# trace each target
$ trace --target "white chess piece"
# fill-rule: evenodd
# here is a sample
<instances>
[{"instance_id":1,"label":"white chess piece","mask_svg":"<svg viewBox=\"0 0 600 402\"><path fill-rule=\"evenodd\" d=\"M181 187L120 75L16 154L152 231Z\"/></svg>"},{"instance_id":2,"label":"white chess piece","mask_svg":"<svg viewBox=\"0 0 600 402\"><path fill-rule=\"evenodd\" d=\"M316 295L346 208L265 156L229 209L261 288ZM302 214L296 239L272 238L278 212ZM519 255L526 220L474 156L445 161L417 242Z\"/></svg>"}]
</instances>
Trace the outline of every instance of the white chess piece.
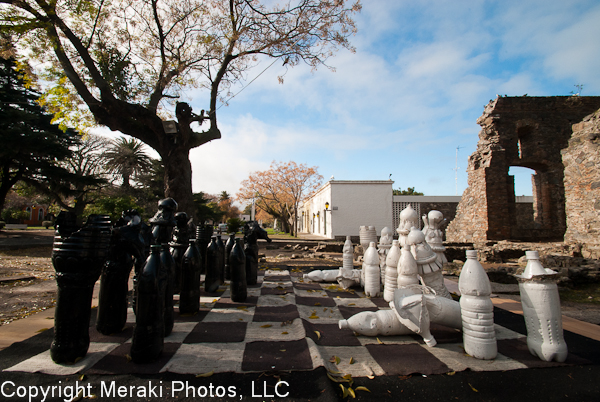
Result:
<instances>
[{"instance_id":1,"label":"white chess piece","mask_svg":"<svg viewBox=\"0 0 600 402\"><path fill-rule=\"evenodd\" d=\"M516 275L519 285L521 299L527 330L527 343L530 353L545 361L565 362L568 352L563 334L561 309L555 271L543 268L539 260L539 255L537 251L526 251L527 265L522 275Z\"/></svg>"},{"instance_id":2,"label":"white chess piece","mask_svg":"<svg viewBox=\"0 0 600 402\"><path fill-rule=\"evenodd\" d=\"M467 250L466 254L467 258L459 277L459 289L461 293L460 303L462 320L463 340L465 352L472 357L488 360L493 359L497 356L497 344L493 316L493 304L490 298L491 292L491 285L485 271L477 259L477 250Z\"/></svg>"}]
</instances>

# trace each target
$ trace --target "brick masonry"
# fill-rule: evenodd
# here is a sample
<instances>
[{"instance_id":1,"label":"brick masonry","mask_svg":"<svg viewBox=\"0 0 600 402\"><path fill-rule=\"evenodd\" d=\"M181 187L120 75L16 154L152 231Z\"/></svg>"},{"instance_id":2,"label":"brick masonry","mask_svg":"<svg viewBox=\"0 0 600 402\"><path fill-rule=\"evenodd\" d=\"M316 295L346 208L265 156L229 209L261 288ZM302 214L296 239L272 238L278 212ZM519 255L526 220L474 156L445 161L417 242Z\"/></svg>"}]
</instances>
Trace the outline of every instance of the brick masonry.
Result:
<instances>
[{"instance_id":1,"label":"brick masonry","mask_svg":"<svg viewBox=\"0 0 600 402\"><path fill-rule=\"evenodd\" d=\"M446 233L448 241L473 243L514 239L530 241L562 240L567 227L567 212L565 208L565 186L563 182L565 171L561 151L567 148L573 132L572 126L600 108L600 97L499 97L487 104L482 115L477 121L481 128L477 150L468 158L468 185L457 208L456 217L450 224ZM515 202L514 187L514 178L507 173L511 165L532 168L536 173L532 176L533 206L531 219L525 218L526 211Z\"/></svg>"},{"instance_id":2,"label":"brick masonry","mask_svg":"<svg viewBox=\"0 0 600 402\"><path fill-rule=\"evenodd\" d=\"M573 134L568 143L568 147L562 150L562 160L565 167L564 174L564 181L567 216L567 228L565 236L565 243L582 244L582 253L584 257L600 258L600 110L585 118L582 122L573 125Z\"/></svg>"}]
</instances>

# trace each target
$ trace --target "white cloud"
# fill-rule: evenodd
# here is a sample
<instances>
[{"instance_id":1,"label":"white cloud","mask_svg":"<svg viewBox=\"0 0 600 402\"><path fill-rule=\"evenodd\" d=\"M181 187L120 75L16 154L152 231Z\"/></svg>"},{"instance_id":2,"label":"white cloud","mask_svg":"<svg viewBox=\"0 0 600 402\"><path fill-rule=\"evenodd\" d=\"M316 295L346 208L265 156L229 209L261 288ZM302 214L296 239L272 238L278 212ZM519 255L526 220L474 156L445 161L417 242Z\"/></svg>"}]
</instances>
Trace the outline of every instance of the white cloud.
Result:
<instances>
[{"instance_id":1,"label":"white cloud","mask_svg":"<svg viewBox=\"0 0 600 402\"><path fill-rule=\"evenodd\" d=\"M486 103L497 95L565 95L577 84L584 84L584 95L600 91L600 23L600 5L590 0L473 1L453 2L439 0L407 1L363 1L363 12L356 17L360 32L353 40L358 52L340 51L328 62L338 70L332 73L324 67L313 73L308 66L300 65L286 71L280 60L218 112L223 138L191 151L194 191L237 193L240 183L253 171L268 169L271 161L290 161L319 166L319 171L326 179L332 175L340 179L386 179L391 172L397 187L414 186L427 194L454 194L455 147L459 146L459 194L466 185L467 158L477 144L479 127L476 122ZM194 109L205 108L208 94L191 91ZM247 74L250 81L273 61L267 59ZM277 76L284 74L284 85L278 83Z\"/></svg>"}]
</instances>

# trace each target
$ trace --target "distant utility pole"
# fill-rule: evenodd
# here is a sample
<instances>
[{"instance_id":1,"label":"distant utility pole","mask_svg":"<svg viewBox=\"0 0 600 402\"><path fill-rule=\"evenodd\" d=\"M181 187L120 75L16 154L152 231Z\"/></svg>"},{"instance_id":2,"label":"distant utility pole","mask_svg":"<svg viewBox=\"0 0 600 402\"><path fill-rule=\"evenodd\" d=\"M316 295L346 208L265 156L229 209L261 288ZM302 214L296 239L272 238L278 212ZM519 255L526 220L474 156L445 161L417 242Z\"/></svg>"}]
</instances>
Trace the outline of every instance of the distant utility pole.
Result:
<instances>
[{"instance_id":1,"label":"distant utility pole","mask_svg":"<svg viewBox=\"0 0 600 402\"><path fill-rule=\"evenodd\" d=\"M458 152L461 147L459 146L458 145L456 149L455 168L453 169L455 172L455 195L459 196L458 195L458 178L457 173L459 169L458 164Z\"/></svg>"}]
</instances>

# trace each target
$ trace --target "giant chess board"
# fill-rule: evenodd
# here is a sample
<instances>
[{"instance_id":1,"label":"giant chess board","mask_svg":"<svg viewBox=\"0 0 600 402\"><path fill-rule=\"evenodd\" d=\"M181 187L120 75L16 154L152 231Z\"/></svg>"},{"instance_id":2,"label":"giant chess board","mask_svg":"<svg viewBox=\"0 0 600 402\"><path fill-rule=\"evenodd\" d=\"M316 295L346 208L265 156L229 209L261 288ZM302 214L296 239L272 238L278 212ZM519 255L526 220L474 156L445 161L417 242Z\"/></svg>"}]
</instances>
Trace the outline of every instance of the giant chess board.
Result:
<instances>
[{"instance_id":1,"label":"giant chess board","mask_svg":"<svg viewBox=\"0 0 600 402\"><path fill-rule=\"evenodd\" d=\"M56 375L89 374L147 374L163 372L190 374L312 370L320 366L357 377L387 375L432 374L466 370L481 371L498 371L559 365L552 362L544 362L531 355L527 349L525 335L496 324L496 334L498 342L498 357L491 361L478 360L465 354L462 345L462 334L460 330L435 325L430 329L438 342L436 347L428 348L418 335L407 336L377 337L358 336L350 329L340 330L337 322L360 312L390 308L382 298L367 298L360 289L347 291L331 283L314 283L303 279L300 270L285 266L260 272L257 285L248 288L248 299L241 304L230 300L227 282L214 294L202 293L200 312L190 316L178 315L177 307L173 332L166 338L162 355L156 362L148 364L134 364L129 357L135 316L130 309L126 327L121 333L105 336L97 332L91 322L90 333L91 341L88 354L74 365L58 365L51 360L49 350L24 359L4 370L18 372L37 372ZM565 364L581 364L587 361L571 353Z\"/></svg>"}]
</instances>

